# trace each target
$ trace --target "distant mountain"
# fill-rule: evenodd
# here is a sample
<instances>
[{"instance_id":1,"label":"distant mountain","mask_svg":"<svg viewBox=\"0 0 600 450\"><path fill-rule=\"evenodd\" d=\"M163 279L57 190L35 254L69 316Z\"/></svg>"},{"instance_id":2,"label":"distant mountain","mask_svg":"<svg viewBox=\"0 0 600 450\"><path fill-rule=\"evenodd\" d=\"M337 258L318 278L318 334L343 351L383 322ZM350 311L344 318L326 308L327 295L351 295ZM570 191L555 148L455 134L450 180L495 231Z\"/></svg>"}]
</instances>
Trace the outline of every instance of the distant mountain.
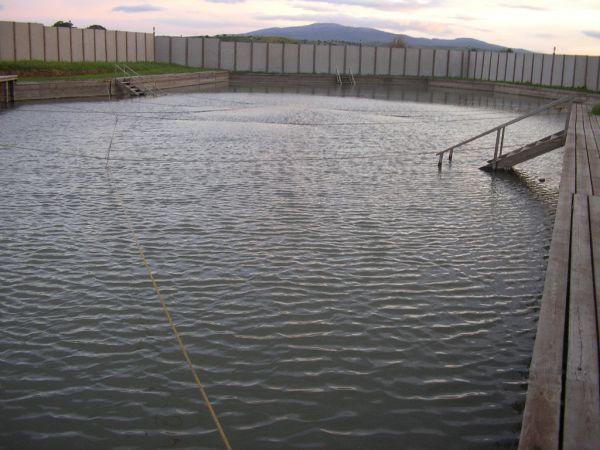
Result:
<instances>
[{"instance_id":1,"label":"distant mountain","mask_svg":"<svg viewBox=\"0 0 600 450\"><path fill-rule=\"evenodd\" d=\"M444 39L437 39L419 38L401 34L395 34L371 28L353 27L332 23L315 23L310 25L278 28L268 28L246 33L245 36L264 36L281 37L303 41L334 41L351 43L374 44L389 44L400 37L408 47L464 48L469 48L485 50L503 50L507 48L501 46L470 38Z\"/></svg>"}]
</instances>

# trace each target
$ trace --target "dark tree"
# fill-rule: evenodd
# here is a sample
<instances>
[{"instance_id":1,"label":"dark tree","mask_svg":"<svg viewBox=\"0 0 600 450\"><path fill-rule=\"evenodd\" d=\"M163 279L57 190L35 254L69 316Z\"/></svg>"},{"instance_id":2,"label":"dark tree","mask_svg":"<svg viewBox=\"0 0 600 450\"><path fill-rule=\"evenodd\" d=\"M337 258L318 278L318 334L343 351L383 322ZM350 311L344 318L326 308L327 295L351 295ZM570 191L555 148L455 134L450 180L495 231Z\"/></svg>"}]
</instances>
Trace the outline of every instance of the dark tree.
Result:
<instances>
[{"instance_id":1,"label":"dark tree","mask_svg":"<svg viewBox=\"0 0 600 450\"><path fill-rule=\"evenodd\" d=\"M100 25L95 24L87 27L89 29L102 30L106 30L106 28Z\"/></svg>"},{"instance_id":2,"label":"dark tree","mask_svg":"<svg viewBox=\"0 0 600 450\"><path fill-rule=\"evenodd\" d=\"M69 20L70 21L63 21L59 20L52 25L54 27L64 27L71 28L73 27L73 23Z\"/></svg>"}]
</instances>

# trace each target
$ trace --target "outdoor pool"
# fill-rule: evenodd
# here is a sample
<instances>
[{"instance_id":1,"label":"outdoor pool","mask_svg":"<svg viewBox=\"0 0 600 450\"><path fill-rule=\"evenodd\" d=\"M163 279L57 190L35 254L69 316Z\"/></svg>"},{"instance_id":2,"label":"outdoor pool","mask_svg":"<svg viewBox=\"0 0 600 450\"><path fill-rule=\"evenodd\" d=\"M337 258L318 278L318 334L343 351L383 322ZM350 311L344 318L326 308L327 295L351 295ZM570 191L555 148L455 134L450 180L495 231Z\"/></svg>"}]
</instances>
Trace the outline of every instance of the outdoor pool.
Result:
<instances>
[{"instance_id":1,"label":"outdoor pool","mask_svg":"<svg viewBox=\"0 0 600 450\"><path fill-rule=\"evenodd\" d=\"M27 104L0 113L0 307L0 448L221 448L220 441L152 287L119 202L120 197L195 366L234 449L512 449L518 437L560 177L562 150L523 164L518 174L491 174L477 170L492 154L494 135L455 152L453 164L438 171L436 152L542 104L541 100L470 93L367 88L347 92L324 88L287 89L237 86L226 92L177 94L137 100ZM564 128L565 115L555 112L531 118L508 129L505 141L509 149ZM110 174L104 162L111 139Z\"/></svg>"}]
</instances>

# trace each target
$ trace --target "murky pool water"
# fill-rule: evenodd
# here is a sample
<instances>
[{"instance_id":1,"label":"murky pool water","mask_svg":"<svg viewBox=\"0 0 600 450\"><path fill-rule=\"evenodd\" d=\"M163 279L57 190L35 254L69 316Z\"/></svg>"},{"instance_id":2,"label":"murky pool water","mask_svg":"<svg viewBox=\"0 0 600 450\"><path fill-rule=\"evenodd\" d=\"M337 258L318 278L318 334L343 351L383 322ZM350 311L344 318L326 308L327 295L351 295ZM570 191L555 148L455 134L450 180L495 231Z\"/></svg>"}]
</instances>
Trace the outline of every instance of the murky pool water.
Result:
<instances>
[{"instance_id":1,"label":"murky pool water","mask_svg":"<svg viewBox=\"0 0 600 450\"><path fill-rule=\"evenodd\" d=\"M138 100L24 105L0 113L0 307L0 448L218 448L221 444L153 290L118 201L120 195L177 326L234 449L320 448L339 449L468 449L511 448L517 441L552 225L561 161L560 151L523 165L520 174L489 175L476 169L491 155L492 137L455 154L454 163L438 172L435 152L537 106L538 101L458 92L417 92L363 88L340 97L334 89L265 92L237 86L236 92L190 93ZM549 134L564 125L564 116L553 112L510 128L505 141L509 147ZM110 178L103 163L112 136Z\"/></svg>"}]
</instances>

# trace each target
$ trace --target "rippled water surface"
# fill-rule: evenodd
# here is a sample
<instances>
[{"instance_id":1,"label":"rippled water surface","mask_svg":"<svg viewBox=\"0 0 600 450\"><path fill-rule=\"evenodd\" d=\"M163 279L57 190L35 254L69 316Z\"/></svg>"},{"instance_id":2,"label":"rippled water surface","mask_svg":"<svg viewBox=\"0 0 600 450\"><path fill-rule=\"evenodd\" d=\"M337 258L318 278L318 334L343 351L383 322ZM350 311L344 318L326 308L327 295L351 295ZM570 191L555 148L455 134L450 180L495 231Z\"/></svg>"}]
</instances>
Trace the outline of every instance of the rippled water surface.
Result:
<instances>
[{"instance_id":1,"label":"rippled water surface","mask_svg":"<svg viewBox=\"0 0 600 450\"><path fill-rule=\"evenodd\" d=\"M474 143L438 173L435 152L537 106L538 101L445 91L414 92L363 88L340 96L334 89L284 91L236 87L234 92L190 93L135 100L24 105L0 113L0 307L0 448L218 448L221 444L153 290L118 201L120 195L183 339L235 449L468 449L511 448L517 441L552 225L562 154L555 152L523 165L519 174L490 175L477 169L491 154L492 138ZM564 116L555 112L530 119L506 132L507 147L547 135L564 125ZM103 163L113 132L110 178Z\"/></svg>"}]
</instances>

